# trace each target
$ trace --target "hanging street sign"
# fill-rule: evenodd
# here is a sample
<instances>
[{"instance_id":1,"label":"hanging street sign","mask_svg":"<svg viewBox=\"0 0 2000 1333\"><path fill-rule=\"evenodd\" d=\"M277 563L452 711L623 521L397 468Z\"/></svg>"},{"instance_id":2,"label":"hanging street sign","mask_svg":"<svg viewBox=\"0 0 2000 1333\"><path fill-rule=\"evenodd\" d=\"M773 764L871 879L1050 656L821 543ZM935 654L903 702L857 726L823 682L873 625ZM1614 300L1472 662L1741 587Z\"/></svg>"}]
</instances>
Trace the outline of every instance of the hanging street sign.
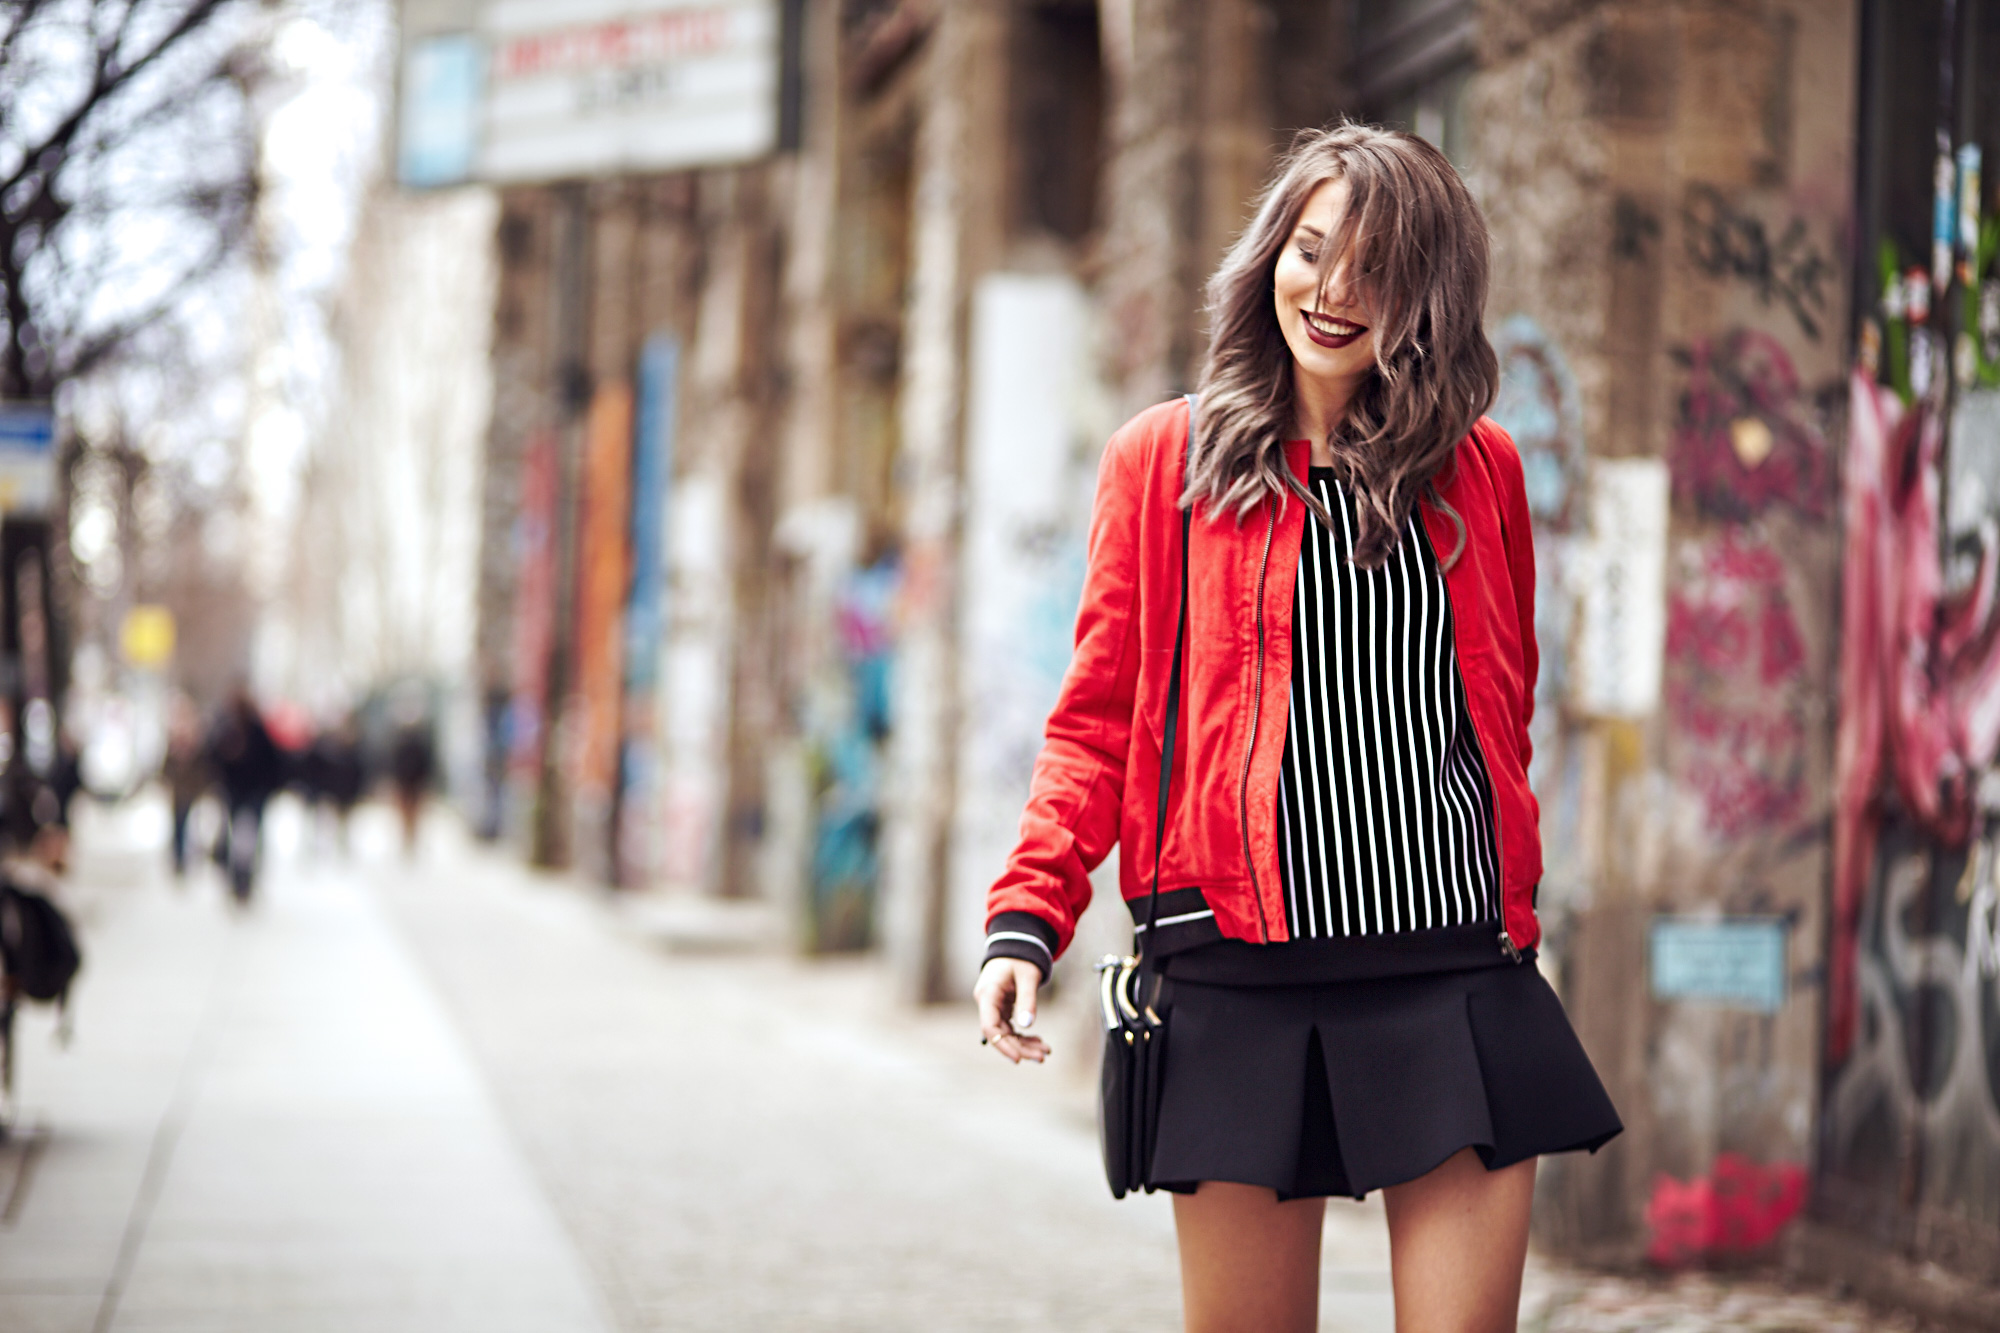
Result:
<instances>
[{"instance_id":1,"label":"hanging street sign","mask_svg":"<svg viewBox=\"0 0 2000 1333\"><path fill-rule=\"evenodd\" d=\"M403 49L399 116L398 175L405 185L429 188L474 180L498 183L544 182L742 162L768 155L777 145L781 20L775 0L486 0L469 31L413 33Z\"/></svg>"},{"instance_id":2,"label":"hanging street sign","mask_svg":"<svg viewBox=\"0 0 2000 1333\"><path fill-rule=\"evenodd\" d=\"M0 514L47 512L54 496L55 420L52 406L44 402L0 402Z\"/></svg>"}]
</instances>

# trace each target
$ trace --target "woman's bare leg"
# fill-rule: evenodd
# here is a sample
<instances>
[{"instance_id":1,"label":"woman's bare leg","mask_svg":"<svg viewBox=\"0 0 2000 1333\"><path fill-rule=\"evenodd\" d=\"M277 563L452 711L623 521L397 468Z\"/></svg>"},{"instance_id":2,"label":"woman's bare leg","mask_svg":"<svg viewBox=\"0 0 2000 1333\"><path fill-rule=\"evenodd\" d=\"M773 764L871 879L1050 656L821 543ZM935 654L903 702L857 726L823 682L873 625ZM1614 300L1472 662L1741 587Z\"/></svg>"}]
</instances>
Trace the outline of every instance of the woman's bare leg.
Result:
<instances>
[{"instance_id":1,"label":"woman's bare leg","mask_svg":"<svg viewBox=\"0 0 2000 1333\"><path fill-rule=\"evenodd\" d=\"M1490 1173L1473 1149L1461 1150L1425 1176L1384 1191L1391 1242L1393 1290L1398 1333L1509 1333L1516 1328L1535 1175L1535 1158Z\"/></svg>"},{"instance_id":2,"label":"woman's bare leg","mask_svg":"<svg viewBox=\"0 0 2000 1333\"><path fill-rule=\"evenodd\" d=\"M1315 1197L1280 1203L1272 1189L1225 1182L1203 1182L1195 1195L1174 1195L1187 1333L1312 1333L1316 1329L1321 1232L1327 1201Z\"/></svg>"}]
</instances>

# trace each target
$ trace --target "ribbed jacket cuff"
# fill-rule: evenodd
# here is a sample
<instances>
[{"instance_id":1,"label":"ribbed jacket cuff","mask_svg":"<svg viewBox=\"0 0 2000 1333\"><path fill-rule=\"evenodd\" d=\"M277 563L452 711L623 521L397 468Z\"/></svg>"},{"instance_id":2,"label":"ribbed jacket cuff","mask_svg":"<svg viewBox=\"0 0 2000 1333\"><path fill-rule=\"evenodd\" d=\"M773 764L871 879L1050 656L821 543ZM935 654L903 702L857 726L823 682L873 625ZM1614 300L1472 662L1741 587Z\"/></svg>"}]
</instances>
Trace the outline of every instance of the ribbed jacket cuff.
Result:
<instances>
[{"instance_id":1,"label":"ribbed jacket cuff","mask_svg":"<svg viewBox=\"0 0 2000 1333\"><path fill-rule=\"evenodd\" d=\"M1018 910L998 913L989 921L984 962L1000 957L1029 961L1037 966L1044 982L1050 977L1056 948L1056 932L1050 924L1031 913Z\"/></svg>"}]
</instances>

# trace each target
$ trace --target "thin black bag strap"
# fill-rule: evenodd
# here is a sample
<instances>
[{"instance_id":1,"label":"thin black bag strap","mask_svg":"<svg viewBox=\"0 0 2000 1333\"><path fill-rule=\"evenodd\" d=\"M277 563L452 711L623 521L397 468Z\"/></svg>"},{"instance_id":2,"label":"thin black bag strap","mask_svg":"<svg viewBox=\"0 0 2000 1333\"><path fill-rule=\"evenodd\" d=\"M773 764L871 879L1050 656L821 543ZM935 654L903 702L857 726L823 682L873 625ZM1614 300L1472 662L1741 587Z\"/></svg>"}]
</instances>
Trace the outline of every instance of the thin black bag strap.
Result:
<instances>
[{"instance_id":1,"label":"thin black bag strap","mask_svg":"<svg viewBox=\"0 0 2000 1333\"><path fill-rule=\"evenodd\" d=\"M1151 963L1154 957L1147 945L1154 933L1156 921L1172 771L1178 731L1184 643L1187 621L1187 593L1192 507L1181 508L1180 600L1167 703L1156 814L1155 870L1148 908L1146 928L1136 948L1142 962ZM1185 395L1189 408L1188 425L1183 462L1183 492L1190 472L1194 435L1195 394Z\"/></svg>"}]
</instances>

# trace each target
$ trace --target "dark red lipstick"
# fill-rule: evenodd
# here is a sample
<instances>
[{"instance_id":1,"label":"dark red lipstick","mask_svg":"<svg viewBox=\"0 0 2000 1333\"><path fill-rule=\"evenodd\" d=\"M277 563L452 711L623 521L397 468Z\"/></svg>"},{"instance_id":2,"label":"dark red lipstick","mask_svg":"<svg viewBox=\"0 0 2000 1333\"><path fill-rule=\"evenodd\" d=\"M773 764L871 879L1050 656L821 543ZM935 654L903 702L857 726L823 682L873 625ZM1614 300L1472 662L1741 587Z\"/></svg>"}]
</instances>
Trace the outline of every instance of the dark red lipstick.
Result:
<instances>
[{"instance_id":1,"label":"dark red lipstick","mask_svg":"<svg viewBox=\"0 0 2000 1333\"><path fill-rule=\"evenodd\" d=\"M1302 312L1302 323L1309 339L1317 345L1331 349L1339 349L1349 346L1369 330L1364 326L1356 325L1344 320L1335 320L1325 316L1317 317L1327 322L1347 325L1353 332L1338 335L1325 332L1315 326L1313 316Z\"/></svg>"}]
</instances>

